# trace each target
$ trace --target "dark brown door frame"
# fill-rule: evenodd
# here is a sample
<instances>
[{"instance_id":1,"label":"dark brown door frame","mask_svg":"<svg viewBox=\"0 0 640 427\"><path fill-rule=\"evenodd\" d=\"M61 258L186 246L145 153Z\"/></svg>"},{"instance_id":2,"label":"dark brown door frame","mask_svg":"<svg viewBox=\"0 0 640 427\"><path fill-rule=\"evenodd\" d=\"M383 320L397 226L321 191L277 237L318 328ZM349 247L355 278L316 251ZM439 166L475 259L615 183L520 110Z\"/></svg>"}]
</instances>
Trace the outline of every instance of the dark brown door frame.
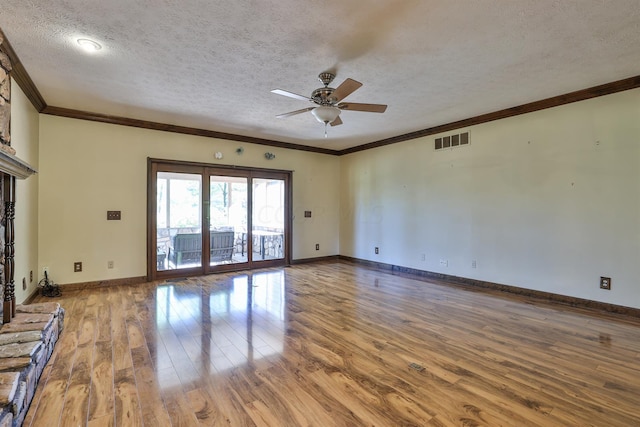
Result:
<instances>
[{"instance_id":1,"label":"dark brown door frame","mask_svg":"<svg viewBox=\"0 0 640 427\"><path fill-rule=\"evenodd\" d=\"M152 280L199 275L218 272L291 265L292 220L292 171L209 164L204 163L148 158L147 195L147 280ZM282 179L285 183L285 230L284 235L285 247L283 259L267 260L250 260L245 263L229 264L212 267L209 264L209 203L210 199L209 188L209 178L213 175L221 175L246 177L248 184L247 250L250 255L253 251L251 234L252 226L253 178L274 179ZM202 178L202 204L201 208L203 245L202 262L200 267L173 270L157 271L156 231L157 221L156 199L157 189L157 172L175 172L200 174Z\"/></svg>"}]
</instances>

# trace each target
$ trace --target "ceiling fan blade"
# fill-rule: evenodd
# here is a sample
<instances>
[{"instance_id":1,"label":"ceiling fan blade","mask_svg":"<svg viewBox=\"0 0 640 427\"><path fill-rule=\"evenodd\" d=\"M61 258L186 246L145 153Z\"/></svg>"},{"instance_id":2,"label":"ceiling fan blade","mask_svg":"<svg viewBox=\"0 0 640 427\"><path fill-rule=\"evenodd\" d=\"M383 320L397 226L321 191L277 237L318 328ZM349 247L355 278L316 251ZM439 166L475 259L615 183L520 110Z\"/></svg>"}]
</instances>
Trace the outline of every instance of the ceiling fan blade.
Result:
<instances>
[{"instance_id":1,"label":"ceiling fan blade","mask_svg":"<svg viewBox=\"0 0 640 427\"><path fill-rule=\"evenodd\" d=\"M379 104L352 103L342 103L337 106L342 110L355 111L369 112L382 113L386 111L387 105Z\"/></svg>"},{"instance_id":2,"label":"ceiling fan blade","mask_svg":"<svg viewBox=\"0 0 640 427\"><path fill-rule=\"evenodd\" d=\"M271 91L272 93L281 95L296 99L302 100L305 101L311 101L311 99L307 97L300 95L287 91L280 89L275 89Z\"/></svg>"},{"instance_id":3,"label":"ceiling fan blade","mask_svg":"<svg viewBox=\"0 0 640 427\"><path fill-rule=\"evenodd\" d=\"M310 111L314 109L316 107L310 107L298 110L297 110L290 112L277 115L276 118L284 118L295 115Z\"/></svg>"},{"instance_id":4,"label":"ceiling fan blade","mask_svg":"<svg viewBox=\"0 0 640 427\"><path fill-rule=\"evenodd\" d=\"M331 98L335 98L335 102L338 102L345 98L356 90L362 86L362 83L349 78L347 78L343 83L339 85L331 95Z\"/></svg>"},{"instance_id":5,"label":"ceiling fan blade","mask_svg":"<svg viewBox=\"0 0 640 427\"><path fill-rule=\"evenodd\" d=\"M331 126L335 126L343 124L343 123L340 117L338 115L335 120L330 123Z\"/></svg>"}]
</instances>

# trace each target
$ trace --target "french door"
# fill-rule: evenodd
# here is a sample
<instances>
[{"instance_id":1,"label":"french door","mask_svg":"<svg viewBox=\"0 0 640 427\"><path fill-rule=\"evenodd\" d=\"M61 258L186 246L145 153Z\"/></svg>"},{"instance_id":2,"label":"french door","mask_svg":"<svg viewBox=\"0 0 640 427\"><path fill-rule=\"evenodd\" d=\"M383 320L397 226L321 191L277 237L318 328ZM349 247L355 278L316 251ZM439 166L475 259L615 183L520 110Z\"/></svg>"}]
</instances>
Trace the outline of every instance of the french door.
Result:
<instances>
[{"instance_id":1,"label":"french door","mask_svg":"<svg viewBox=\"0 0 640 427\"><path fill-rule=\"evenodd\" d=\"M291 195L290 181L292 172L261 169L241 168L149 159L148 166L148 279L205 274L215 272L286 265L290 263Z\"/></svg>"}]
</instances>

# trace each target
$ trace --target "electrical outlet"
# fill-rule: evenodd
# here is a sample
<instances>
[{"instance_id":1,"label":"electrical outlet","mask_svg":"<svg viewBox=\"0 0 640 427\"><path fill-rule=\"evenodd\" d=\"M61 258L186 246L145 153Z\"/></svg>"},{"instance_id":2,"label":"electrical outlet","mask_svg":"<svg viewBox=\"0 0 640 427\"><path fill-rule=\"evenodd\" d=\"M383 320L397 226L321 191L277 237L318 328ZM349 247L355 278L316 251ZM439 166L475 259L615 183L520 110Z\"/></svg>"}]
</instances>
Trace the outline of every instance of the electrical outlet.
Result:
<instances>
[{"instance_id":1,"label":"electrical outlet","mask_svg":"<svg viewBox=\"0 0 640 427\"><path fill-rule=\"evenodd\" d=\"M23 277L22 284L22 289L25 290L27 289L27 286L26 279L27 278Z\"/></svg>"},{"instance_id":2,"label":"electrical outlet","mask_svg":"<svg viewBox=\"0 0 640 427\"><path fill-rule=\"evenodd\" d=\"M421 256L421 261L426 261L426 254L423 253Z\"/></svg>"},{"instance_id":3,"label":"electrical outlet","mask_svg":"<svg viewBox=\"0 0 640 427\"><path fill-rule=\"evenodd\" d=\"M375 247L374 252L375 250L375 254L379 254L379 248L377 247Z\"/></svg>"},{"instance_id":4,"label":"electrical outlet","mask_svg":"<svg viewBox=\"0 0 640 427\"><path fill-rule=\"evenodd\" d=\"M43 275L48 274L49 272L49 267L43 267Z\"/></svg>"},{"instance_id":5,"label":"electrical outlet","mask_svg":"<svg viewBox=\"0 0 640 427\"><path fill-rule=\"evenodd\" d=\"M602 277L601 275L600 280L600 289L610 290L611 288L611 278L609 277Z\"/></svg>"},{"instance_id":6,"label":"electrical outlet","mask_svg":"<svg viewBox=\"0 0 640 427\"><path fill-rule=\"evenodd\" d=\"M30 273L30 283L34 282L33 281L33 270L31 270Z\"/></svg>"},{"instance_id":7,"label":"electrical outlet","mask_svg":"<svg viewBox=\"0 0 640 427\"><path fill-rule=\"evenodd\" d=\"M475 269L476 267L477 269L477 264L476 260L472 260L471 267Z\"/></svg>"},{"instance_id":8,"label":"electrical outlet","mask_svg":"<svg viewBox=\"0 0 640 427\"><path fill-rule=\"evenodd\" d=\"M315 245L315 249L317 252L320 248L320 245L318 244Z\"/></svg>"},{"instance_id":9,"label":"electrical outlet","mask_svg":"<svg viewBox=\"0 0 640 427\"><path fill-rule=\"evenodd\" d=\"M82 262L74 262L74 272L82 272Z\"/></svg>"},{"instance_id":10,"label":"electrical outlet","mask_svg":"<svg viewBox=\"0 0 640 427\"><path fill-rule=\"evenodd\" d=\"M448 265L448 260L442 259L440 259L440 265L444 267L447 267Z\"/></svg>"},{"instance_id":11,"label":"electrical outlet","mask_svg":"<svg viewBox=\"0 0 640 427\"><path fill-rule=\"evenodd\" d=\"M114 261L108 261L108 269L113 269L114 267Z\"/></svg>"}]
</instances>

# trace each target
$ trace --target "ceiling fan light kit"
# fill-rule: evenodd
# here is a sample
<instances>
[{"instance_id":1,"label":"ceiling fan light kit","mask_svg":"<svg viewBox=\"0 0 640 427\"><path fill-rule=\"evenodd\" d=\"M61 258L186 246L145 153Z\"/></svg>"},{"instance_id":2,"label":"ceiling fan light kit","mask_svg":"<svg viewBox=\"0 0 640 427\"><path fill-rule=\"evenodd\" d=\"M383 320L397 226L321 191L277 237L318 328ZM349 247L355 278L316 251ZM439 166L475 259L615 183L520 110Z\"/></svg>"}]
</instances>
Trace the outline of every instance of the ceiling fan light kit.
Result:
<instances>
[{"instance_id":1,"label":"ceiling fan light kit","mask_svg":"<svg viewBox=\"0 0 640 427\"><path fill-rule=\"evenodd\" d=\"M325 106L320 106L314 108L311 112L316 119L321 123L327 124L333 122L340 114L341 110L337 107Z\"/></svg>"},{"instance_id":2,"label":"ceiling fan light kit","mask_svg":"<svg viewBox=\"0 0 640 427\"><path fill-rule=\"evenodd\" d=\"M273 89L272 93L300 100L306 100L314 103L318 105L317 107L310 107L282 114L275 116L278 118L284 118L310 111L317 120L325 125L325 138L327 137L327 133L326 129L327 125L336 126L343 123L339 116L342 110L383 113L388 106L380 104L341 103L341 101L363 85L363 84L352 79L348 78L335 89L328 86L335 78L335 74L328 72L323 72L318 75L318 79L323 83L324 87L316 89L312 92L311 97L307 97L284 90L280 89Z\"/></svg>"}]
</instances>

